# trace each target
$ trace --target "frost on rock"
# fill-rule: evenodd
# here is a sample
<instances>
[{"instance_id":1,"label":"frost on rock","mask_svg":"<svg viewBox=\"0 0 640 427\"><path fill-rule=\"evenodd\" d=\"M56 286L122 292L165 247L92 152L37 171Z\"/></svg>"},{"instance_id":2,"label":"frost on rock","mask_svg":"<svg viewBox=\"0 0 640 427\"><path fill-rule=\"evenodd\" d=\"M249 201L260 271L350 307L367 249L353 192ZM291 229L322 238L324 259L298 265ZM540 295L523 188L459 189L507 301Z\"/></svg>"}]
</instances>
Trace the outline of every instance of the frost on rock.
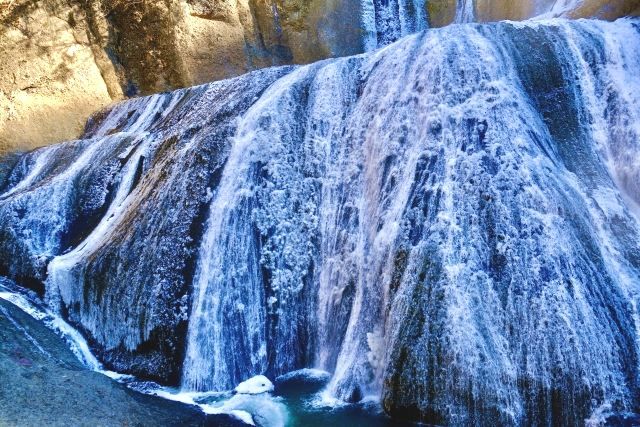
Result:
<instances>
[{"instance_id":1,"label":"frost on rock","mask_svg":"<svg viewBox=\"0 0 640 427\"><path fill-rule=\"evenodd\" d=\"M23 156L8 178L10 184L0 196L0 272L42 292L51 305L89 336L92 345L108 368L166 382L177 382L189 306L189 287L207 199L207 189L216 184L234 131L235 119L269 83L285 72L286 68L259 72L236 79L117 104L99 123L93 123L84 139L36 150ZM252 81L251 89L246 88L248 81Z\"/></svg>"},{"instance_id":2,"label":"frost on rock","mask_svg":"<svg viewBox=\"0 0 640 427\"><path fill-rule=\"evenodd\" d=\"M412 36L371 55L328 61L296 69L273 84L239 121L235 142L212 200L194 278L194 293L182 387L195 390L225 390L244 377L264 372L274 377L310 365L335 373L325 392L349 402L377 393L389 414L442 424L487 423L514 425L540 419L547 423L580 423L605 401L616 401L619 411L637 404L637 313L639 224L632 207L638 199L629 177L638 172L631 153L637 149L637 131L627 124L638 122L637 82L627 77L640 70L638 55L624 40L639 39L633 22L621 21L613 24L564 22L453 27Z\"/></svg>"}]
</instances>

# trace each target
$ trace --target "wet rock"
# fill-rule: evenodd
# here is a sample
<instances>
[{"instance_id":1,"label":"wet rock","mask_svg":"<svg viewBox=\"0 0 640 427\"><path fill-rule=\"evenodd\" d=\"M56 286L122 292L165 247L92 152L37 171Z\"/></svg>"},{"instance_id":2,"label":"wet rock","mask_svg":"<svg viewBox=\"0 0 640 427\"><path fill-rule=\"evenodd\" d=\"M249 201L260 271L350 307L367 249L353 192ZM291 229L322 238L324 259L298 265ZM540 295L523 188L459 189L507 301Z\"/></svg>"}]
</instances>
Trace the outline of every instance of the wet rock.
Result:
<instances>
[{"instance_id":1,"label":"wet rock","mask_svg":"<svg viewBox=\"0 0 640 427\"><path fill-rule=\"evenodd\" d=\"M86 370L68 348L65 342L42 324L5 300L0 300L0 375L2 379L0 386L0 425L47 425L52 426L75 425L102 425L106 422L119 425L152 425L217 426L241 426L245 424L228 415L204 415L196 408L135 392L99 373Z\"/></svg>"},{"instance_id":2,"label":"wet rock","mask_svg":"<svg viewBox=\"0 0 640 427\"><path fill-rule=\"evenodd\" d=\"M327 372L315 369L302 369L285 374L280 376L275 379L275 394L280 395L303 394L309 394L314 393L320 390L329 382L331 375Z\"/></svg>"}]
</instances>

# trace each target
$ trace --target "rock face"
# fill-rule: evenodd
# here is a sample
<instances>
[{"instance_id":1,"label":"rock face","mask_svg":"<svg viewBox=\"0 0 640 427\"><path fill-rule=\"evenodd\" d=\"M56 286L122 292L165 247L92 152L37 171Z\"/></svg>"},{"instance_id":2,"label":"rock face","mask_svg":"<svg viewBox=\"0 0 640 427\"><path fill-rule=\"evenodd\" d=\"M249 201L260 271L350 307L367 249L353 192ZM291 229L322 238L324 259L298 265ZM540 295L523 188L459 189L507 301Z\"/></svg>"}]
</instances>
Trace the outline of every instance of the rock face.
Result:
<instances>
[{"instance_id":1,"label":"rock face","mask_svg":"<svg viewBox=\"0 0 640 427\"><path fill-rule=\"evenodd\" d=\"M532 423L575 425L609 404L618 412L638 408L640 257L638 126L640 119L640 22L627 19L611 23L595 21L450 26L413 35L377 52L294 67L269 68L212 84L126 101L90 119L83 138L6 159L0 171L0 275L12 277L44 294L50 306L83 331L107 367L200 391L224 391L257 374L273 378L294 370L313 367L334 373L327 390L341 400L356 401L369 394L379 395L391 416L440 424L517 425Z\"/></svg>"},{"instance_id":2,"label":"rock face","mask_svg":"<svg viewBox=\"0 0 640 427\"><path fill-rule=\"evenodd\" d=\"M198 243L201 237L208 191L216 185L228 148L228 140L235 131L235 120L274 79L285 73L288 69L275 69L204 87L198 87L148 99L140 98L114 108L102 123L90 122L85 139L68 143L51 150L37 150L22 158L7 181L10 189L3 194L0 247L14 255L0 260L0 271L40 290L45 279L61 286L47 298L54 304L62 304L69 318L92 336L104 359L113 368L164 381L178 382L189 303L188 294ZM48 174L58 177L35 192L20 190ZM27 213L23 208L34 202L33 196L49 206L42 205L44 217L34 211ZM144 193L132 206L124 201L134 188ZM185 157L180 146L189 140L195 141ZM115 322L112 328L105 328L107 317ZM51 257L66 252L63 256L50 263ZM184 114L192 115L192 120L184 121ZM143 179L149 170L155 172L147 179ZM132 215L120 216L126 210ZM132 304L121 304L123 298ZM149 244L149 237L158 244ZM106 306L116 309L102 310Z\"/></svg>"},{"instance_id":3,"label":"rock face","mask_svg":"<svg viewBox=\"0 0 640 427\"><path fill-rule=\"evenodd\" d=\"M89 11L63 0L46 1L16 1L16 7L4 12L0 17L0 154L13 150L25 149L78 136L89 114L103 107L114 99L123 98L113 65L102 48L101 34L89 25L90 19Z\"/></svg>"},{"instance_id":4,"label":"rock face","mask_svg":"<svg viewBox=\"0 0 640 427\"><path fill-rule=\"evenodd\" d=\"M0 4L0 154L12 150L27 149L78 136L88 115L113 101L128 96L150 94L239 75L250 70L272 65L309 63L324 58L349 55L371 50L429 26L441 26L454 22L525 19L537 15L553 16L614 18L640 12L635 0L557 2L549 0L526 1L484 0L311 0L66 0L14 0Z\"/></svg>"},{"instance_id":5,"label":"rock face","mask_svg":"<svg viewBox=\"0 0 640 427\"><path fill-rule=\"evenodd\" d=\"M175 425L199 427L240 427L244 424L224 415L207 416L191 406L137 393L99 373L90 371L80 364L63 340L42 324L9 303L0 298L0 373L3 379L2 391L0 395L0 424L15 426L45 425L49 426L82 425L103 425L107 419L110 425Z\"/></svg>"},{"instance_id":6,"label":"rock face","mask_svg":"<svg viewBox=\"0 0 640 427\"><path fill-rule=\"evenodd\" d=\"M525 1L493 0L474 0L474 16L477 21L483 22L501 20L521 20L533 17L549 17L583 18L614 19L619 17L640 14L640 6L637 2L622 0L605 1L601 0L575 0L561 1L547 0Z\"/></svg>"},{"instance_id":7,"label":"rock face","mask_svg":"<svg viewBox=\"0 0 640 427\"><path fill-rule=\"evenodd\" d=\"M31 148L78 136L89 114L124 96L155 93L242 74L250 70L273 65L309 62L326 57L358 53L363 51L358 1L353 0L307 1L229 0L149 0L132 2L123 0L86 1L82 0L16 0L5 10L0 3L0 153Z\"/></svg>"}]
</instances>

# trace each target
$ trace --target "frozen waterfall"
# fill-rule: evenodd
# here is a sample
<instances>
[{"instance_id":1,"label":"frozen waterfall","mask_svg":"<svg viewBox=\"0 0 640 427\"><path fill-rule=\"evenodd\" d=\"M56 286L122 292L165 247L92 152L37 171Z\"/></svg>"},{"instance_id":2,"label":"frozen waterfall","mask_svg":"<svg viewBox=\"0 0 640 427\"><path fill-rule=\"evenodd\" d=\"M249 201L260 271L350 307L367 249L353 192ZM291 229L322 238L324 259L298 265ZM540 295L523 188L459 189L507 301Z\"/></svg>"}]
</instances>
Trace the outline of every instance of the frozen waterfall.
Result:
<instances>
[{"instance_id":1,"label":"frozen waterfall","mask_svg":"<svg viewBox=\"0 0 640 427\"><path fill-rule=\"evenodd\" d=\"M223 391L258 374L273 378L300 368L317 368L334 373L325 393L348 402L378 395L391 416L442 424L579 424L606 405L616 411L635 411L639 407L640 175L640 21L625 19L612 23L559 20L455 26L418 33L371 53L302 66L264 69L234 79L124 102L91 118L84 138L24 154L0 184L0 273L45 293L52 307L83 332L105 367L181 386L186 391ZM407 16L407 33L419 28L411 0L393 7ZM371 29L384 19L374 2Z\"/></svg>"}]
</instances>

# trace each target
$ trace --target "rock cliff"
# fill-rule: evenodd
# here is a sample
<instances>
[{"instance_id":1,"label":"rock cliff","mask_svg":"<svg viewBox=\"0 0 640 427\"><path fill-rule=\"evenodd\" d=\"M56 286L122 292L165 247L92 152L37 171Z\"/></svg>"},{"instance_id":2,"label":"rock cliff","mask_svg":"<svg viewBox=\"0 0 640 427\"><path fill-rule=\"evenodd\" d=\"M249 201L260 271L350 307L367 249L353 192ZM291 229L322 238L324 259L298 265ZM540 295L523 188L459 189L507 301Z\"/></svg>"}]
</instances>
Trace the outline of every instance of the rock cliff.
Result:
<instances>
[{"instance_id":1,"label":"rock cliff","mask_svg":"<svg viewBox=\"0 0 640 427\"><path fill-rule=\"evenodd\" d=\"M611 19L640 12L640 7L635 0L568 0L561 2L547 0L525 1L493 0L151 0L0 0L0 153L31 148L79 136L88 115L116 100L137 95L150 94L239 75L250 70L272 65L309 63L322 58L349 55L372 49L429 26L443 26L453 22L527 19L534 16L594 17Z\"/></svg>"}]
</instances>

